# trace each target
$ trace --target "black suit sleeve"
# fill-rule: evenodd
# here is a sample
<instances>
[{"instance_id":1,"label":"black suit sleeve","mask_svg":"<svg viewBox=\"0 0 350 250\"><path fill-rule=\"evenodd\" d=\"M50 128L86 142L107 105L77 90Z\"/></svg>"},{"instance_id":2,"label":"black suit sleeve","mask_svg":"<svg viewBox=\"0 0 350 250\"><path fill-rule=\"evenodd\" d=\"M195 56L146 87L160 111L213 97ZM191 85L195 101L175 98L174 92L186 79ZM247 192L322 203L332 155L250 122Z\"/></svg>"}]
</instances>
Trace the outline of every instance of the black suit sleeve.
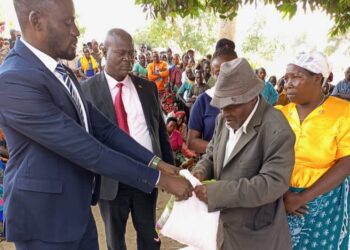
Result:
<instances>
[{"instance_id":1,"label":"black suit sleeve","mask_svg":"<svg viewBox=\"0 0 350 250\"><path fill-rule=\"evenodd\" d=\"M163 112L162 112L158 96L158 92L156 87L154 83L154 90L156 93L157 99L156 97L159 116L159 138L162 156L162 160L170 164L175 164L173 153L170 143L168 134L166 126L163 117Z\"/></svg>"}]
</instances>

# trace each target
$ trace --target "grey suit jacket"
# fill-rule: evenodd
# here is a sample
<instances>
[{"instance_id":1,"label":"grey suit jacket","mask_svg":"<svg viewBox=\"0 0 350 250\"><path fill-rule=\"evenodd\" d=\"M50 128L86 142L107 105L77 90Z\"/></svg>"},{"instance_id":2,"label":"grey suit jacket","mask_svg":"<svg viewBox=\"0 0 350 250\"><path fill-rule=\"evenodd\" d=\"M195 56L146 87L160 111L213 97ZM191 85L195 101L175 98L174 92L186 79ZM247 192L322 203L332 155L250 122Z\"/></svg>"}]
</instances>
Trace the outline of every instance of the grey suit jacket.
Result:
<instances>
[{"instance_id":1,"label":"grey suit jacket","mask_svg":"<svg viewBox=\"0 0 350 250\"><path fill-rule=\"evenodd\" d=\"M154 153L165 161L171 164L174 164L173 153L169 142L169 138L163 118L159 102L157 89L154 83L136 76L130 75L132 81L135 86L141 102L147 125L150 134ZM115 124L118 125L116 119L114 105L104 72L102 72L87 80L82 83L82 89L85 97ZM112 200L116 197L118 189L118 182L113 179L103 176L101 182L100 198L106 200Z\"/></svg>"},{"instance_id":2,"label":"grey suit jacket","mask_svg":"<svg viewBox=\"0 0 350 250\"><path fill-rule=\"evenodd\" d=\"M275 109L260 97L260 102L256 111L247 127L247 133L242 135L231 154L227 163L223 165L227 140L229 133L221 114L217 119L214 135L207 148L206 154L196 166L194 172L200 171L205 173L207 179L216 178L216 182L207 186L209 211L221 211L218 239L223 238L223 249L231 250L268 249L284 250L291 249L291 241L282 196L287 191L294 162L294 148L295 136L288 123L280 111Z\"/></svg>"}]
</instances>

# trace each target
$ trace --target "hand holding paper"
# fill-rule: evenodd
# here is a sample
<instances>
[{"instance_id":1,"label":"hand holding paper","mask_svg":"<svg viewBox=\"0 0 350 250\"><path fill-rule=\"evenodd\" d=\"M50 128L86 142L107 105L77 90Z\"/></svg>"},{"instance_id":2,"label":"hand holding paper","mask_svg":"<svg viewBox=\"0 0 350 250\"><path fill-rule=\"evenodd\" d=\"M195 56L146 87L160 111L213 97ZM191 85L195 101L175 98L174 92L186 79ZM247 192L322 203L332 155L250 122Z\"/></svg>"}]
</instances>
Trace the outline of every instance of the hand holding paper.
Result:
<instances>
[{"instance_id":1,"label":"hand holding paper","mask_svg":"<svg viewBox=\"0 0 350 250\"><path fill-rule=\"evenodd\" d=\"M157 170L158 168L162 173L170 175L178 175L180 170L178 167L174 166L163 161L160 161L157 166Z\"/></svg>"},{"instance_id":2,"label":"hand holding paper","mask_svg":"<svg viewBox=\"0 0 350 250\"><path fill-rule=\"evenodd\" d=\"M206 185L199 185L195 187L194 191L198 199L202 201L207 204L208 204L207 189Z\"/></svg>"},{"instance_id":3,"label":"hand holding paper","mask_svg":"<svg viewBox=\"0 0 350 250\"><path fill-rule=\"evenodd\" d=\"M161 173L159 181L157 187L161 188L170 193L176 196L178 200L186 200L190 197L192 196L193 187L192 186L189 181L182 177L181 176L169 175L162 173Z\"/></svg>"},{"instance_id":4,"label":"hand holding paper","mask_svg":"<svg viewBox=\"0 0 350 250\"><path fill-rule=\"evenodd\" d=\"M216 249L216 241L218 226L220 212L213 212L209 213L207 205L201 201L194 195L192 197L185 201L178 202L172 197L168 203L163 213L157 223L157 228L162 235L166 236L192 247L189 249L204 250L211 250ZM194 187L201 190L204 187L206 191L206 186L201 184L201 182L197 179L187 170L181 170L180 175L184 176L192 185Z\"/></svg>"}]
</instances>

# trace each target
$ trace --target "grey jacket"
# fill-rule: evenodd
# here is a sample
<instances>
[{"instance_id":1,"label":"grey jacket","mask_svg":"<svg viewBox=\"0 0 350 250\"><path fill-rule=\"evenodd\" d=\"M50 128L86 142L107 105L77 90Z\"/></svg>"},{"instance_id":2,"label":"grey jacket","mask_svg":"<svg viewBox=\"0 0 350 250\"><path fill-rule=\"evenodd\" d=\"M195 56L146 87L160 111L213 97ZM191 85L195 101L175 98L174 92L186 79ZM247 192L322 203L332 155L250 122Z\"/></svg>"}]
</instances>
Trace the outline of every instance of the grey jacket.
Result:
<instances>
[{"instance_id":1,"label":"grey jacket","mask_svg":"<svg viewBox=\"0 0 350 250\"><path fill-rule=\"evenodd\" d=\"M214 135L202 160L196 166L193 172L203 171L208 179L216 178L216 182L207 186L209 211L221 211L218 238L218 244L225 250L238 250L269 249L284 250L291 249L291 240L282 196L287 191L294 163L294 150L295 136L283 114L268 104L261 98L257 109L247 127L247 134L243 133L230 156L225 166L223 165L227 140L230 132L226 127L224 119L220 114L217 118ZM223 240L223 246L219 243Z\"/></svg>"}]
</instances>

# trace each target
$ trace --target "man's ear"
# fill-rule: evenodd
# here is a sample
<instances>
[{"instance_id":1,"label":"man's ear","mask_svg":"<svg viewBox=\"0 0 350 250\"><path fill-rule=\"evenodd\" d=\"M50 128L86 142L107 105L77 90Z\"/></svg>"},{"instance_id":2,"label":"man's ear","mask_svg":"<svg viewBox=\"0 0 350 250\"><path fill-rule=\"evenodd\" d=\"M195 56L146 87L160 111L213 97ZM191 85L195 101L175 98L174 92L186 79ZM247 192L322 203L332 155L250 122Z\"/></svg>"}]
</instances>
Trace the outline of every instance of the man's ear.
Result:
<instances>
[{"instance_id":1,"label":"man's ear","mask_svg":"<svg viewBox=\"0 0 350 250\"><path fill-rule=\"evenodd\" d=\"M42 31L44 27L43 26L43 19L41 13L37 11L31 11L29 14L28 19L29 17L29 24L32 26L33 30L38 31Z\"/></svg>"}]
</instances>

